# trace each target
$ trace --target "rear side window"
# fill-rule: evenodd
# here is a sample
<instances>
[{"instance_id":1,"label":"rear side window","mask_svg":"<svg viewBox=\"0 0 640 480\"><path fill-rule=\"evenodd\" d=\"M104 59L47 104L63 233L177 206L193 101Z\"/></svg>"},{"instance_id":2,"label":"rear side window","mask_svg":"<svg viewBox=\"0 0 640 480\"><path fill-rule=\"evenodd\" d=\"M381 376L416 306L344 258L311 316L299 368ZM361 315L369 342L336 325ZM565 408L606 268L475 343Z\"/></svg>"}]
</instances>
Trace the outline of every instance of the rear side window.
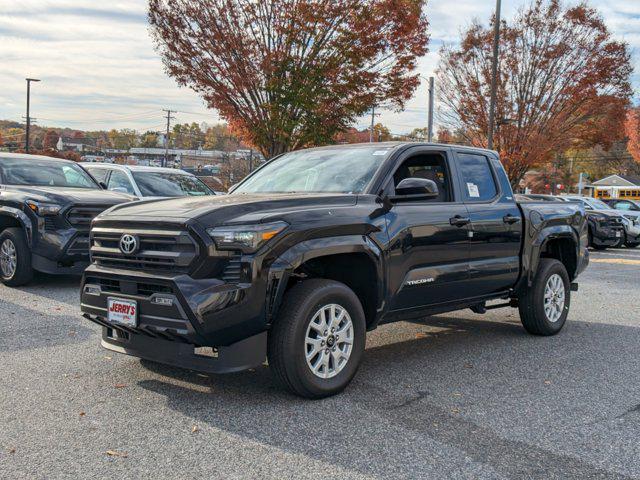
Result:
<instances>
[{"instance_id":1,"label":"rear side window","mask_svg":"<svg viewBox=\"0 0 640 480\"><path fill-rule=\"evenodd\" d=\"M487 201L493 199L497 193L497 188L488 158L482 155L463 153L458 153L458 166L463 179L463 194L466 201L476 202L481 201Z\"/></svg>"}]
</instances>

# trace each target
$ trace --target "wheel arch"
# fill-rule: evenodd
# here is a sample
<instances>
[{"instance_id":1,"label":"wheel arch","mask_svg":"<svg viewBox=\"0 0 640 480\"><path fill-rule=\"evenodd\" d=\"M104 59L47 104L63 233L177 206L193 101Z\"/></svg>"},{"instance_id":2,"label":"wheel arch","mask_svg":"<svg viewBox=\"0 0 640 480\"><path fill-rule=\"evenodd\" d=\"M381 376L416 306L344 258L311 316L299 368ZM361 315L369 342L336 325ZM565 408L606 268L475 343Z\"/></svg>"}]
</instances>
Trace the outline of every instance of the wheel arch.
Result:
<instances>
[{"instance_id":1,"label":"wheel arch","mask_svg":"<svg viewBox=\"0 0 640 480\"><path fill-rule=\"evenodd\" d=\"M557 226L548 227L541 230L531 245L530 261L528 271L528 284L531 285L539 263L541 258L553 258L558 260L564 265L571 281L578 275L579 263L580 238L571 225Z\"/></svg>"},{"instance_id":2,"label":"wheel arch","mask_svg":"<svg viewBox=\"0 0 640 480\"><path fill-rule=\"evenodd\" d=\"M5 206L0 206L0 232L4 231L7 228L22 228L25 232L28 244L31 246L31 241L33 229L31 220L27 216L26 214L19 209Z\"/></svg>"},{"instance_id":3,"label":"wheel arch","mask_svg":"<svg viewBox=\"0 0 640 480\"><path fill-rule=\"evenodd\" d=\"M384 282L385 276L381 249L366 235L349 235L340 237L320 238L301 242L285 252L270 266L267 290L267 319L270 324L276 316L285 293L298 282L306 278L324 278L338 281L345 284L355 292L364 308L368 328L376 325L384 300Z\"/></svg>"}]
</instances>

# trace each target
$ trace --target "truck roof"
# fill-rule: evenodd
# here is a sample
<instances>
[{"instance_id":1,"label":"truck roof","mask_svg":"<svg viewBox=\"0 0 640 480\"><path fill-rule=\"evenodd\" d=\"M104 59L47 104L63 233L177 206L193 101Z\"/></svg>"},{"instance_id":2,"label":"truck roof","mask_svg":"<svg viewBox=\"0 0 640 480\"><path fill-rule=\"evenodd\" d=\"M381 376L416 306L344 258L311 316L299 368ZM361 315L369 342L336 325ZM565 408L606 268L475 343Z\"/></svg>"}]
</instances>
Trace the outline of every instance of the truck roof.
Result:
<instances>
[{"instance_id":1,"label":"truck roof","mask_svg":"<svg viewBox=\"0 0 640 480\"><path fill-rule=\"evenodd\" d=\"M4 159L18 159L27 161L30 160L42 160L57 161L63 163L78 163L70 160L53 157L41 155L37 155L22 153L0 152L0 161Z\"/></svg>"},{"instance_id":2,"label":"truck roof","mask_svg":"<svg viewBox=\"0 0 640 480\"><path fill-rule=\"evenodd\" d=\"M82 162L82 165L103 168L107 168L123 170L128 170L132 172L153 172L170 173L188 175L192 175L192 174L183 170L179 169L163 167L146 166L132 165L124 165L107 163L87 162Z\"/></svg>"},{"instance_id":3,"label":"truck roof","mask_svg":"<svg viewBox=\"0 0 640 480\"><path fill-rule=\"evenodd\" d=\"M435 142L411 141L388 141L384 142L362 143L329 145L311 148L309 150L344 148L365 148L378 147L381 149L395 149L407 146L432 146L446 148L454 147L458 149L478 151L482 151L498 155L497 151L479 147L464 145L439 143Z\"/></svg>"}]
</instances>

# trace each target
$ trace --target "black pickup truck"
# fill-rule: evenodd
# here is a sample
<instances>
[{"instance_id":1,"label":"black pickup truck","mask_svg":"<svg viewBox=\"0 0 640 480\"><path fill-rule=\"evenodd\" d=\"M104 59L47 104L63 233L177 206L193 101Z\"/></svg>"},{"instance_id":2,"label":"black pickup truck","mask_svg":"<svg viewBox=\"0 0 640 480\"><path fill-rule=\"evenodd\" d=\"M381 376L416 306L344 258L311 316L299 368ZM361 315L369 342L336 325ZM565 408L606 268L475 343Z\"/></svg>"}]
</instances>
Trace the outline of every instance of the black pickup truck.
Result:
<instances>
[{"instance_id":1,"label":"black pickup truck","mask_svg":"<svg viewBox=\"0 0 640 480\"><path fill-rule=\"evenodd\" d=\"M365 348L365 332L385 323L468 308L479 314L496 307L518 307L525 330L538 336L558 333L567 319L571 291L577 289L576 277L588 264L586 220L583 207L572 203L517 203L496 152L448 145L409 143L380 143L326 147L292 152L273 159L245 179L227 196L150 201L115 207L95 218L91 231L92 263L84 273L80 305L85 317L103 327L102 345L111 350L159 362L215 373L238 371L268 362L278 381L289 390L307 398L320 398L340 392L355 375Z\"/></svg>"},{"instance_id":2,"label":"black pickup truck","mask_svg":"<svg viewBox=\"0 0 640 480\"><path fill-rule=\"evenodd\" d=\"M89 263L89 224L95 215L114 205L132 200L136 197L105 191L82 167L71 161L42 156L6 153L0 153L0 280L7 286L17 286L25 284L31 280L34 270L52 274L81 274Z\"/></svg>"}]
</instances>

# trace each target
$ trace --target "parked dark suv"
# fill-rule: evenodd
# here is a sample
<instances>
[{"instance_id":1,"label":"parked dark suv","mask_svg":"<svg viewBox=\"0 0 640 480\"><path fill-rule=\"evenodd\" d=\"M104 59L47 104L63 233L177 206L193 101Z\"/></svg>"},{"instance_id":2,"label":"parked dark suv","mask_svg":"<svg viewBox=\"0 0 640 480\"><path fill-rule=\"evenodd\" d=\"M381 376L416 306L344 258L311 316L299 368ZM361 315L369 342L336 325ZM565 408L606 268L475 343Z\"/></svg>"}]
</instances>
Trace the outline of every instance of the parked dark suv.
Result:
<instances>
[{"instance_id":1,"label":"parked dark suv","mask_svg":"<svg viewBox=\"0 0 640 480\"><path fill-rule=\"evenodd\" d=\"M8 286L18 286L30 282L34 270L55 274L81 274L89 263L89 230L92 219L101 212L115 205L136 199L128 195L106 191L76 162L42 156L20 154L0 153L0 280Z\"/></svg>"}]
</instances>

